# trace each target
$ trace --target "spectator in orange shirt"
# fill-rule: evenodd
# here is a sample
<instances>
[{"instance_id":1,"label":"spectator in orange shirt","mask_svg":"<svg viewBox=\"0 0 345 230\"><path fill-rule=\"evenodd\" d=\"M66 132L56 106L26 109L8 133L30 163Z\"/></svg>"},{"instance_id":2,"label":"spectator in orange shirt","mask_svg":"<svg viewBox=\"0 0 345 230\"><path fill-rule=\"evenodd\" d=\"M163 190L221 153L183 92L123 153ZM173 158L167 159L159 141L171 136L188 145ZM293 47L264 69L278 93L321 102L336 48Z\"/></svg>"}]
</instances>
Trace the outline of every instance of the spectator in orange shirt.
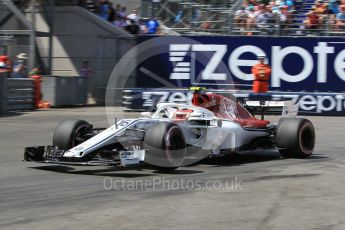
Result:
<instances>
[{"instance_id":1,"label":"spectator in orange shirt","mask_svg":"<svg viewBox=\"0 0 345 230\"><path fill-rule=\"evenodd\" d=\"M315 30L315 29L319 29L322 24L322 17L320 17L318 12L317 12L314 7L313 10L309 11L307 14L307 18L304 22L305 26L306 29Z\"/></svg>"},{"instance_id":2,"label":"spectator in orange shirt","mask_svg":"<svg viewBox=\"0 0 345 230\"><path fill-rule=\"evenodd\" d=\"M271 69L269 65L264 63L265 61L266 55L264 54L259 54L258 57L259 63L253 66L252 69L252 73L254 76L253 88L252 89L254 93L266 93L268 90L269 83L268 83L271 73Z\"/></svg>"}]
</instances>

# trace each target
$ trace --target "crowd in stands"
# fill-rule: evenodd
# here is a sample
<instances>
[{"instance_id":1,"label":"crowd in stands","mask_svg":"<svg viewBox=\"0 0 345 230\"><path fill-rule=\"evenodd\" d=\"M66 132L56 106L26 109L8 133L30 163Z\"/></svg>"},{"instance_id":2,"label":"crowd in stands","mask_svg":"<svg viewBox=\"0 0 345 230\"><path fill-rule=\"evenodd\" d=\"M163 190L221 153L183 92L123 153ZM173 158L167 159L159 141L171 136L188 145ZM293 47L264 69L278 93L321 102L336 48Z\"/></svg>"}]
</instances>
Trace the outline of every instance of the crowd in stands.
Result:
<instances>
[{"instance_id":1,"label":"crowd in stands","mask_svg":"<svg viewBox=\"0 0 345 230\"><path fill-rule=\"evenodd\" d=\"M253 34L253 30L257 29L265 31L270 34L274 33L278 25L282 29L289 26L292 22L293 15L296 11L300 5L301 1L295 0L278 0L274 1L260 0L245 0L243 3L241 8L235 12L235 16L234 17L236 25L244 31L245 31L248 36Z\"/></svg>"},{"instance_id":2,"label":"crowd in stands","mask_svg":"<svg viewBox=\"0 0 345 230\"><path fill-rule=\"evenodd\" d=\"M345 0L317 0L313 1L293 0L243 0L241 7L234 13L233 20L233 28L237 29L241 35L265 34L268 35L290 35L291 33L300 34L311 32L321 33L321 31L328 31L341 32L345 27ZM122 28L130 33L135 35L140 34L161 34L159 22L154 18L141 18L137 10L127 13L127 8L117 3L114 7L112 2L107 0L99 0L99 4L97 8L96 12L100 17L118 27ZM201 16L201 9L195 8L191 17L191 21L195 26ZM178 10L174 19L175 23L180 22L184 14L184 10ZM206 29L210 27L205 23L200 28Z\"/></svg>"},{"instance_id":3,"label":"crowd in stands","mask_svg":"<svg viewBox=\"0 0 345 230\"><path fill-rule=\"evenodd\" d=\"M260 32L264 31L269 34L276 34L276 32L279 28L280 35L288 34L286 29L291 28L300 28L305 29L308 31L320 32L327 29L331 31L342 31L345 27L345 0L329 0L325 1L321 0L311 1L310 10L306 13L300 9L305 2L298 0L244 0L240 9L236 11L234 17L235 27L239 28L245 34L252 35L254 30ZM294 18L298 13L306 17L299 23L297 19L294 22Z\"/></svg>"},{"instance_id":4,"label":"crowd in stands","mask_svg":"<svg viewBox=\"0 0 345 230\"><path fill-rule=\"evenodd\" d=\"M127 8L118 4L114 7L112 2L105 0L100 0L96 12L101 18L111 23L115 26L123 29L130 33L135 35L142 34L160 34L160 26L158 22L155 18L141 18L138 13L138 10L134 10L129 14L127 14Z\"/></svg>"},{"instance_id":5,"label":"crowd in stands","mask_svg":"<svg viewBox=\"0 0 345 230\"><path fill-rule=\"evenodd\" d=\"M345 28L345 0L338 1L334 0L327 1L317 0L310 10L307 14L307 18L304 22L306 29L313 30L324 30L327 26L331 31L340 32Z\"/></svg>"}]
</instances>

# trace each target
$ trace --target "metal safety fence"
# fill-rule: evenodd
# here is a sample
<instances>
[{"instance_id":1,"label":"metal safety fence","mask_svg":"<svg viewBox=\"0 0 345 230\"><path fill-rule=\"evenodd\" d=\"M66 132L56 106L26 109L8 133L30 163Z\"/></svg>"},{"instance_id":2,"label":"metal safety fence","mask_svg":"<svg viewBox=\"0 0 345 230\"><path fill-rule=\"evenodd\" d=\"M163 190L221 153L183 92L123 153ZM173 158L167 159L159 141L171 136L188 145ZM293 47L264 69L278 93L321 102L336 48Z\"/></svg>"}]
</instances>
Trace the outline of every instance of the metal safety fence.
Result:
<instances>
[{"instance_id":1,"label":"metal safety fence","mask_svg":"<svg viewBox=\"0 0 345 230\"><path fill-rule=\"evenodd\" d=\"M257 6L251 12L248 8L242 9L242 5L243 1L239 0L227 1L217 1L189 0L185 1L177 0L161 0L159 4L155 4L153 0L143 0L142 5L142 17L156 17L166 28L162 34L203 35L230 35L234 36L238 35L263 36L319 36L324 37L335 36L339 37L345 35L344 27L344 23L339 21L334 13L327 11L321 13L315 9L315 1L296 1L296 5L291 9L287 9L287 7L277 7L269 5L261 5L262 9Z\"/></svg>"},{"instance_id":2,"label":"metal safety fence","mask_svg":"<svg viewBox=\"0 0 345 230\"><path fill-rule=\"evenodd\" d=\"M244 16L237 12L231 12L230 15L229 33L232 35L268 36L316 36L324 37L337 36L344 36L345 31L340 29L336 24L335 15L327 14L318 15L318 20L310 20L310 18L305 15L291 13L282 15L280 14L273 14L263 15L262 20L256 16L256 18L252 18L244 15Z\"/></svg>"},{"instance_id":3,"label":"metal safety fence","mask_svg":"<svg viewBox=\"0 0 345 230\"><path fill-rule=\"evenodd\" d=\"M44 101L49 101L51 106L56 107L62 106L85 105L87 104L88 94L88 79L85 77L71 77L49 76L42 76L42 96Z\"/></svg>"},{"instance_id":4,"label":"metal safety fence","mask_svg":"<svg viewBox=\"0 0 345 230\"><path fill-rule=\"evenodd\" d=\"M187 24L182 22L178 24L166 23L168 31L176 32L182 35L222 35L241 36L245 35L254 36L288 36L299 37L308 36L331 37L340 37L345 35L345 31L337 22L335 15L327 14L319 15L317 21L311 20L305 15L293 13L284 15L278 14L271 14L268 16L263 16L262 20L257 17L241 15L237 12L223 9L218 9L206 13L210 15L204 18L206 19L192 21Z\"/></svg>"},{"instance_id":5,"label":"metal safety fence","mask_svg":"<svg viewBox=\"0 0 345 230\"><path fill-rule=\"evenodd\" d=\"M172 32L176 32L182 34L209 33L228 33L228 30L224 31L224 27L228 26L229 22L228 12L237 7L240 1L236 0L212 0L208 1L200 0L199 1L193 0L181 1L183 0L162 0L158 3L151 0L143 0L141 12L142 17L155 17ZM207 29L207 31L201 31L198 29Z\"/></svg>"}]
</instances>

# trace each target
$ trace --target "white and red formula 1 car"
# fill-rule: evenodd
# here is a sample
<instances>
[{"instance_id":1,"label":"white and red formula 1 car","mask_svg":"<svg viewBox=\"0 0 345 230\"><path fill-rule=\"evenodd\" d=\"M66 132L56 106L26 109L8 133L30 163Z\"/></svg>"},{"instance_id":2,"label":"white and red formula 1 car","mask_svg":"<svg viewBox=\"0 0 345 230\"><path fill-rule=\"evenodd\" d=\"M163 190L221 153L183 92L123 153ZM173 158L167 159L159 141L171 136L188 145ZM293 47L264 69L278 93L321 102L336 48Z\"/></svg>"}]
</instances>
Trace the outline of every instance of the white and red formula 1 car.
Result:
<instances>
[{"instance_id":1,"label":"white and red formula 1 car","mask_svg":"<svg viewBox=\"0 0 345 230\"><path fill-rule=\"evenodd\" d=\"M124 119L120 120L110 127L104 130L94 129L92 125L82 120L65 120L57 126L54 133L52 146L26 147L24 156L25 160L45 163L75 165L108 165L125 166L147 164L155 166L162 170L171 170L186 164L186 157L192 155L202 158L219 156L257 149L277 149L283 157L309 157L313 152L315 141L315 133L313 125L309 120L302 118L292 118L282 117L277 124L263 119L257 119L247 110L245 105L237 102L236 98L207 93L202 93L200 88L194 88L192 105L171 103L158 104L156 112L152 114L148 112L142 113L142 117L135 119Z\"/></svg>"}]
</instances>

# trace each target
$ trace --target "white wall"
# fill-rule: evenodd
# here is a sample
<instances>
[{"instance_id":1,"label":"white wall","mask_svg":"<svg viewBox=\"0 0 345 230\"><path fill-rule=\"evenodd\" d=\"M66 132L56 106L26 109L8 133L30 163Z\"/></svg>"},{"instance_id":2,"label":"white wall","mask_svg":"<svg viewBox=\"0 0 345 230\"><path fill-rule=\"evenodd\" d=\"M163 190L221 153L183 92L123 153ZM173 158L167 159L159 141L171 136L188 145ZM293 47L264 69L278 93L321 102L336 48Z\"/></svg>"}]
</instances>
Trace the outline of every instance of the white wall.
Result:
<instances>
[{"instance_id":1,"label":"white wall","mask_svg":"<svg viewBox=\"0 0 345 230\"><path fill-rule=\"evenodd\" d=\"M62 76L78 76L83 61L89 61L94 73L90 80L93 97L101 101L104 99L104 89L101 88L106 86L111 73L117 62L126 52L134 46L136 41L116 38L116 36L121 36L131 38L135 38L123 30L114 26L108 22L105 21L96 15L80 7L74 6L68 7L56 7L55 20L53 55L53 75ZM48 38L38 38L37 41L42 59L47 61ZM41 21L43 17L37 17L38 25L43 27L37 30L45 30L46 25Z\"/></svg>"}]
</instances>

